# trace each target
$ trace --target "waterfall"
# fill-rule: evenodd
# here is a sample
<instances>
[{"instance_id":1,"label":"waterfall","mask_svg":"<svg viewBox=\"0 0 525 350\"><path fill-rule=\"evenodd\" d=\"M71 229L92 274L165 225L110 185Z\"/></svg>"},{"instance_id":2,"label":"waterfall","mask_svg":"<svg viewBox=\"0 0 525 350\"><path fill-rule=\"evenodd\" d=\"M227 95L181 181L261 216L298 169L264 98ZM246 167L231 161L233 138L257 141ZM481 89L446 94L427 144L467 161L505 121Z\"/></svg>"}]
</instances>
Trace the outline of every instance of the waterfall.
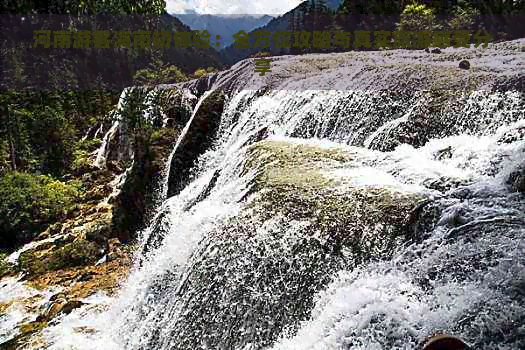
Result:
<instances>
[{"instance_id":1,"label":"waterfall","mask_svg":"<svg viewBox=\"0 0 525 350\"><path fill-rule=\"evenodd\" d=\"M217 349L247 350L256 349L392 349L417 350L424 338L441 329L461 337L478 349L524 349L523 321L525 317L525 197L509 187L509 177L523 166L525 155L522 133L525 117L524 92L514 90L494 91L481 88L467 89L401 90L403 84L427 79L389 66L395 55L405 59L410 53L400 50L390 56L380 53L361 53L280 57L275 60L274 75L265 78L253 75L246 60L217 76L210 90L201 97L168 159L168 166L203 102L217 88L229 88L215 143L195 163L192 180L180 193L167 198L168 178L177 172L168 170L162 190L166 197L143 238L140 261L108 311L75 310L61 324L45 329L47 349L71 348L120 350ZM291 218L282 213L301 202L277 202L275 209L257 205L269 193L257 188L257 166L273 169L265 178L283 176L275 164L290 151L290 162L297 165L296 177L312 180L306 188L322 204L346 192L349 208L343 217L332 217L321 208L313 211L315 220L299 210ZM414 217L399 217L385 209L390 203L373 206L385 193L399 195L403 204L414 198L423 198ZM362 232L363 241L343 248L321 234L321 223L334 233ZM395 220L402 220L412 235L409 239L395 238L388 254L384 253L380 233L395 231ZM251 146L263 129L268 137L257 159ZM472 61L487 68L491 50ZM335 186L333 191L313 191L325 181ZM373 62L368 65L347 59L366 56ZM356 259L357 253L370 249L370 259ZM505 70L512 75L522 67L517 64ZM449 70L448 62L435 62L439 69ZM517 53L505 62L518 62ZM311 151L311 158L305 158L303 149ZM464 86L462 71L456 79ZM88 326L91 332L77 331ZM322 223L324 215L332 219ZM332 155L322 160L320 154Z\"/></svg>"},{"instance_id":2,"label":"waterfall","mask_svg":"<svg viewBox=\"0 0 525 350\"><path fill-rule=\"evenodd\" d=\"M186 135L192 123L199 108L204 100L210 95L212 91L207 91L204 95L200 97L196 105L193 110L190 118L186 125L182 131L173 149L168 158L166 169L166 172L164 176L164 180L162 184L161 190L162 194L162 198L167 198L168 190L168 185L169 175L171 172L171 166L173 158L179 147L182 141ZM185 103L182 100L181 103Z\"/></svg>"},{"instance_id":3,"label":"waterfall","mask_svg":"<svg viewBox=\"0 0 525 350\"><path fill-rule=\"evenodd\" d=\"M105 134L102 140L102 142L99 148L96 152L96 157L94 165L98 167L105 167L107 158L109 153L109 147L111 143L115 137L120 125L122 118L121 112L126 104L126 100L133 88L125 88L121 94L116 108L110 115L113 122L109 130Z\"/></svg>"}]
</instances>

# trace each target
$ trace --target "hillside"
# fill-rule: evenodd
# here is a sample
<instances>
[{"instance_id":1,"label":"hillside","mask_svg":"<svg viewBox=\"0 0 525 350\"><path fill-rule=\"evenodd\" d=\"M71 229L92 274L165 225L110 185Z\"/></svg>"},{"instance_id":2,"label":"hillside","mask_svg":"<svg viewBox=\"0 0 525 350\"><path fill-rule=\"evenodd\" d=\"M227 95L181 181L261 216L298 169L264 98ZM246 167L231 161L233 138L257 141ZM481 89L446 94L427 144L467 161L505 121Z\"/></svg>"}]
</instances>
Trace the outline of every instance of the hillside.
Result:
<instances>
[{"instance_id":1,"label":"hillside","mask_svg":"<svg viewBox=\"0 0 525 350\"><path fill-rule=\"evenodd\" d=\"M224 15L192 14L174 14L177 18L194 30L207 30L212 36L213 41L215 42L215 35L220 35L220 47L212 46L218 50L220 50L232 44L234 41L233 35L242 30L248 32L265 25L273 18L273 16L265 15L260 16L254 15Z\"/></svg>"}]
</instances>

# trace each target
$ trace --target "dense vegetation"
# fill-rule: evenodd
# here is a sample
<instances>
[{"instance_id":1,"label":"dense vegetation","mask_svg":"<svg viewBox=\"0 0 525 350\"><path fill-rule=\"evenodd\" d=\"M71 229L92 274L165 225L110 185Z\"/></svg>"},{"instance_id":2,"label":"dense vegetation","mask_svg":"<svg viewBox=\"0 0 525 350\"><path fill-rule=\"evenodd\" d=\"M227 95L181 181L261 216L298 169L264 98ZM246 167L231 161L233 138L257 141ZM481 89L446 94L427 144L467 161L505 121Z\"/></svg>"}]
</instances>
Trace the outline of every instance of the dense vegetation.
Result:
<instances>
[{"instance_id":1,"label":"dense vegetation","mask_svg":"<svg viewBox=\"0 0 525 350\"><path fill-rule=\"evenodd\" d=\"M82 175L91 166L87 156L100 144L100 140L93 140L94 133L105 120L116 104L121 91L106 84L102 74L100 78L80 76L81 70L75 67L84 61L73 56L57 62L59 50L51 50L40 55L33 53L29 44L23 41L16 49L4 41L2 45L2 77L4 85L0 91L0 248L11 248L28 241L66 213L68 209L81 199L82 189L77 181L70 181L73 177ZM94 50L85 50L83 58L97 60L105 55L125 68L110 73L123 73L119 78L130 85L134 83L141 84L148 80L152 83L181 81L201 65L208 66L218 65L218 59L190 51L178 56L182 63L163 61L169 53L152 50L145 52L122 52L117 50L102 55ZM125 1L93 1L41 2L19 0L1 2L0 9L2 14L95 14L108 13L131 14L165 14L165 0ZM57 84L54 90L49 76L45 76L38 68L53 62L61 64L54 77ZM88 79L97 84L94 89L62 89L63 81L70 83L82 82ZM21 17L13 17L13 27L6 27L8 35L16 31ZM171 16L159 18L166 20L165 26L177 26L181 23ZM38 81L45 81L47 90L38 85ZM183 64L192 60L194 67ZM42 80L34 78L40 74Z\"/></svg>"}]
</instances>

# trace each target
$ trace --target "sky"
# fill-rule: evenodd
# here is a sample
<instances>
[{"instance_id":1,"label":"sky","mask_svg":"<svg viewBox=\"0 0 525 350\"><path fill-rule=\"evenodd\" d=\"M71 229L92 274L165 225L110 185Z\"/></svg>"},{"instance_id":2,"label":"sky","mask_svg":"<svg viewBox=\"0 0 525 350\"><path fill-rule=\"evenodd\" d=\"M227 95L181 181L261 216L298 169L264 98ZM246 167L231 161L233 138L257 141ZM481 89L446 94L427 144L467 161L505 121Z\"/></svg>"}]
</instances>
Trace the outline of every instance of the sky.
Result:
<instances>
[{"instance_id":1,"label":"sky","mask_svg":"<svg viewBox=\"0 0 525 350\"><path fill-rule=\"evenodd\" d=\"M263 14L280 15L294 8L305 0L261 0L257 1L251 0L166 0L167 4L167 11L171 14L190 13L194 11L199 14Z\"/></svg>"}]
</instances>

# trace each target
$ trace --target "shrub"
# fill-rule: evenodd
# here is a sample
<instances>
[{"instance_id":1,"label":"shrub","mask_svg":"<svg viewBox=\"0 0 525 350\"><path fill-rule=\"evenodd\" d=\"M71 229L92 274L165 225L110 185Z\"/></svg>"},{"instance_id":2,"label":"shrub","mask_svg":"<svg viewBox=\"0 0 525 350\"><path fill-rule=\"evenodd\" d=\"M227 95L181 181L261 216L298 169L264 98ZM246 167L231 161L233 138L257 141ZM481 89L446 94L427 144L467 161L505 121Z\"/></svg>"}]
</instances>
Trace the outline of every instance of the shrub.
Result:
<instances>
[{"instance_id":1,"label":"shrub","mask_svg":"<svg viewBox=\"0 0 525 350\"><path fill-rule=\"evenodd\" d=\"M134 79L135 83L147 85L168 84L176 83L188 80L188 78L180 69L173 65L165 67L157 66L139 70L135 73Z\"/></svg>"},{"instance_id":2,"label":"shrub","mask_svg":"<svg viewBox=\"0 0 525 350\"><path fill-rule=\"evenodd\" d=\"M458 6L454 8L453 15L452 19L448 22L448 26L454 31L459 30L473 30L473 25L480 14L479 10L475 8L469 4L463 4L465 5Z\"/></svg>"},{"instance_id":3,"label":"shrub","mask_svg":"<svg viewBox=\"0 0 525 350\"><path fill-rule=\"evenodd\" d=\"M92 140L85 140L77 142L73 156L73 160L71 168L72 172L76 175L81 175L87 172L94 170L93 162L90 156L101 144L101 140L97 138Z\"/></svg>"},{"instance_id":4,"label":"shrub","mask_svg":"<svg viewBox=\"0 0 525 350\"><path fill-rule=\"evenodd\" d=\"M208 73L206 71L204 68L200 68L195 71L194 75L196 78L200 78Z\"/></svg>"},{"instance_id":5,"label":"shrub","mask_svg":"<svg viewBox=\"0 0 525 350\"><path fill-rule=\"evenodd\" d=\"M411 32L414 31L429 30L433 30L435 21L434 10L426 5L415 2L406 6L401 15L401 19L397 29Z\"/></svg>"},{"instance_id":6,"label":"shrub","mask_svg":"<svg viewBox=\"0 0 525 350\"><path fill-rule=\"evenodd\" d=\"M55 180L50 177L19 172L9 172L0 178L0 245L7 247L13 247L27 242L32 239L35 234L45 229L47 225L58 219L67 208L72 205L79 195L79 183L66 183Z\"/></svg>"},{"instance_id":7,"label":"shrub","mask_svg":"<svg viewBox=\"0 0 525 350\"><path fill-rule=\"evenodd\" d=\"M82 140L78 141L76 144L76 149L79 150L83 150L88 152L92 152L99 148L101 144L101 140L99 138L95 138L95 139L88 140L90 139Z\"/></svg>"}]
</instances>

